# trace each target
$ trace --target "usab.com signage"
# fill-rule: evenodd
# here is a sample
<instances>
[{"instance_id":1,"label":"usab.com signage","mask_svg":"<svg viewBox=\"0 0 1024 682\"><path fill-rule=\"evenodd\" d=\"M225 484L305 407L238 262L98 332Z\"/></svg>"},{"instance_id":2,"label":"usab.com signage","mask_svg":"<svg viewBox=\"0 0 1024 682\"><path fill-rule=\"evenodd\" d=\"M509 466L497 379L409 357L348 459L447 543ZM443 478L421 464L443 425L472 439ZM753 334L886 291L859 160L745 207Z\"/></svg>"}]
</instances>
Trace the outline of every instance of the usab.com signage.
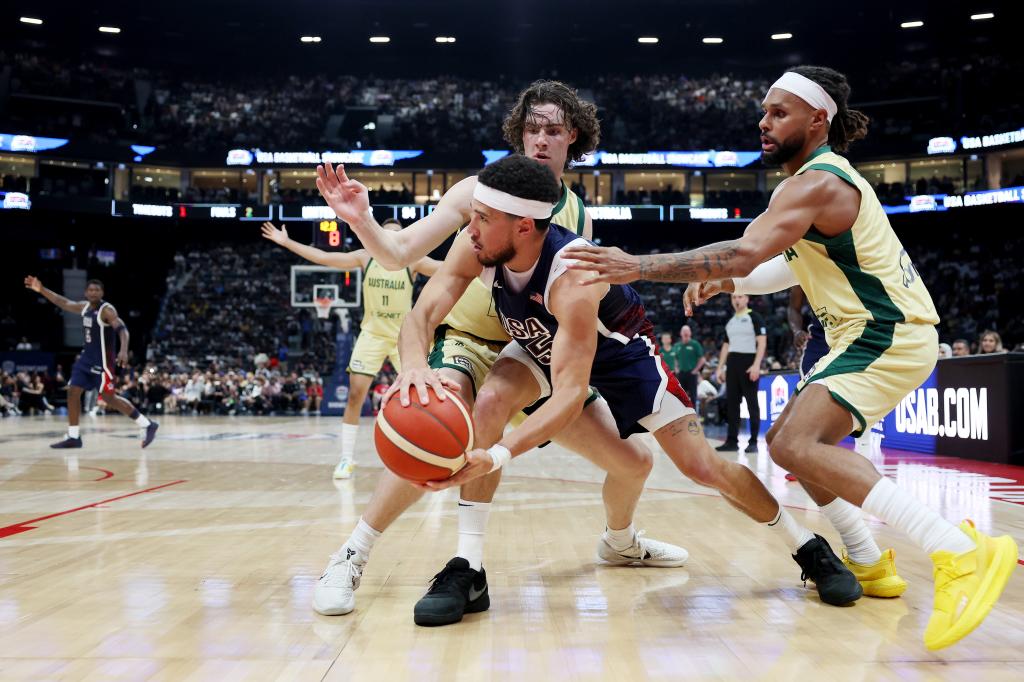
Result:
<instances>
[{"instance_id":1,"label":"usab.com signage","mask_svg":"<svg viewBox=\"0 0 1024 682\"><path fill-rule=\"evenodd\" d=\"M418 157L423 154L423 150L360 150L345 152L333 152L329 151L319 152L308 151L302 152L291 152L233 149L228 152L225 163L229 166L248 166L254 163L265 165L316 165L326 163L389 167L402 160Z\"/></svg>"},{"instance_id":2,"label":"usab.com signage","mask_svg":"<svg viewBox=\"0 0 1024 682\"><path fill-rule=\"evenodd\" d=\"M1024 464L1024 432L1018 416L1024 412L1024 354L1013 353L941 360L921 386L910 392L880 423L884 447L909 451L1012 464ZM758 401L763 434L780 415L794 395L799 376L794 373L763 375L759 382ZM741 408L741 416L747 416Z\"/></svg>"},{"instance_id":3,"label":"usab.com signage","mask_svg":"<svg viewBox=\"0 0 1024 682\"><path fill-rule=\"evenodd\" d=\"M761 152L747 152L706 150L704 151L679 151L617 152L597 151L584 157L581 161L572 163L573 167L618 166L666 166L692 168L746 167L761 159ZM485 166L509 155L509 150L482 150Z\"/></svg>"}]
</instances>

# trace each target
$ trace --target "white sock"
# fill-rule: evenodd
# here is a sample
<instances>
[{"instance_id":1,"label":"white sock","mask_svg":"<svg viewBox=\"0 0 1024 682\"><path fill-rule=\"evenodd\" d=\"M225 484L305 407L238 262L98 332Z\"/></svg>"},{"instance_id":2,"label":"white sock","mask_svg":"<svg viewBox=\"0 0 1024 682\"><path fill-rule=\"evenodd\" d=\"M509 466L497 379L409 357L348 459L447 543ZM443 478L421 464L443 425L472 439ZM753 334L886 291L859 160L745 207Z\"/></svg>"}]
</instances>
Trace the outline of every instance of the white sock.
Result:
<instances>
[{"instance_id":1,"label":"white sock","mask_svg":"<svg viewBox=\"0 0 1024 682\"><path fill-rule=\"evenodd\" d=\"M342 425L342 459L353 459L354 452L359 425L355 425L344 423Z\"/></svg>"},{"instance_id":2,"label":"white sock","mask_svg":"<svg viewBox=\"0 0 1024 682\"><path fill-rule=\"evenodd\" d=\"M151 422L145 415L140 414L134 421L137 425L144 428L149 426Z\"/></svg>"},{"instance_id":3,"label":"white sock","mask_svg":"<svg viewBox=\"0 0 1024 682\"><path fill-rule=\"evenodd\" d=\"M770 528L775 529L785 535L785 541L792 554L796 554L798 549L808 542L814 539L814 534L804 527L797 523L793 517L779 504L779 511L776 518L766 524Z\"/></svg>"},{"instance_id":4,"label":"white sock","mask_svg":"<svg viewBox=\"0 0 1024 682\"><path fill-rule=\"evenodd\" d=\"M350 549L355 551L358 557L363 560L358 563L365 563L368 559L373 546L382 533L369 526L361 517L355 529L341 549Z\"/></svg>"},{"instance_id":5,"label":"white sock","mask_svg":"<svg viewBox=\"0 0 1024 682\"><path fill-rule=\"evenodd\" d=\"M620 530L616 530L606 527L604 537L609 545L617 552L622 552L631 547L634 542L636 533L632 523L625 528Z\"/></svg>"},{"instance_id":6,"label":"white sock","mask_svg":"<svg viewBox=\"0 0 1024 682\"><path fill-rule=\"evenodd\" d=\"M836 497L833 501L819 508L840 535L851 561L864 566L870 566L881 560L881 552L865 522L859 509L841 498Z\"/></svg>"},{"instance_id":7,"label":"white sock","mask_svg":"<svg viewBox=\"0 0 1024 682\"><path fill-rule=\"evenodd\" d=\"M76 439L80 437L80 427L76 425L77 426L68 426L68 437Z\"/></svg>"},{"instance_id":8,"label":"white sock","mask_svg":"<svg viewBox=\"0 0 1024 682\"><path fill-rule=\"evenodd\" d=\"M458 505L458 544L456 556L466 559L473 570L479 571L482 567L482 561L485 531L491 507L490 503L463 500L460 498Z\"/></svg>"},{"instance_id":9,"label":"white sock","mask_svg":"<svg viewBox=\"0 0 1024 682\"><path fill-rule=\"evenodd\" d=\"M944 519L910 494L898 488L894 482L883 476L864 499L863 510L906 533L912 541L929 554L939 550L944 550L959 554L975 549L975 543L958 528Z\"/></svg>"}]
</instances>

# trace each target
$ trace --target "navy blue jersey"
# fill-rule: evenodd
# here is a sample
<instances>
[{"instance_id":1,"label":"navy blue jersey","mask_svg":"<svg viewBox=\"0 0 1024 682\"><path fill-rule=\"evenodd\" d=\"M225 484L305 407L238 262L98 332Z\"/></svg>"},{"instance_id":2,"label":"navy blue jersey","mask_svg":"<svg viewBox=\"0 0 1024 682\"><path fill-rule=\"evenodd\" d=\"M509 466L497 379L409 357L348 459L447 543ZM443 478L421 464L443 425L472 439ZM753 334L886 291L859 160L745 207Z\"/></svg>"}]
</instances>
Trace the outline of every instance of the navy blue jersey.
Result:
<instances>
[{"instance_id":1,"label":"navy blue jersey","mask_svg":"<svg viewBox=\"0 0 1024 682\"><path fill-rule=\"evenodd\" d=\"M801 358L801 372L802 376L808 376L816 363L830 351L824 330L817 318L813 318L811 323L808 326L808 332L809 336Z\"/></svg>"},{"instance_id":2,"label":"navy blue jersey","mask_svg":"<svg viewBox=\"0 0 1024 682\"><path fill-rule=\"evenodd\" d=\"M113 371L116 346L116 336L112 326L103 322L101 316L105 307L110 307L109 303L101 301L99 306L93 310L92 305L86 304L81 314L84 334L84 343L81 355L78 362L91 368L96 374L104 370Z\"/></svg>"},{"instance_id":3,"label":"navy blue jersey","mask_svg":"<svg viewBox=\"0 0 1024 682\"><path fill-rule=\"evenodd\" d=\"M589 383L606 399L623 437L644 430L637 422L659 410L665 391L670 392L688 407L693 406L675 376L664 364L657 350L651 323L647 320L644 307L636 291L625 285L612 285L598 305L598 336ZM480 277L490 285L500 322L513 340L533 359L550 381L551 348L558 328L558 321L548 308L550 286L567 270L567 262L561 258L562 251L572 245L586 245L591 243L558 225L550 225L539 258L532 271L518 277L503 267L486 268Z\"/></svg>"}]
</instances>

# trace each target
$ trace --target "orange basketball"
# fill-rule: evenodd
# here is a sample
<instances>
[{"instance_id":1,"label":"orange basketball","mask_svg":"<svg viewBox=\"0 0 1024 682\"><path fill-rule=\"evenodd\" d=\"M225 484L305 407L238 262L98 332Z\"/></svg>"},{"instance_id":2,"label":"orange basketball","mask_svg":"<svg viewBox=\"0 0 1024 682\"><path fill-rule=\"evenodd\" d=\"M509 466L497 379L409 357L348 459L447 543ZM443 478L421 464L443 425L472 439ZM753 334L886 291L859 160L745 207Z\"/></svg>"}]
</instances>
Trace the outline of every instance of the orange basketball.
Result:
<instances>
[{"instance_id":1,"label":"orange basketball","mask_svg":"<svg viewBox=\"0 0 1024 682\"><path fill-rule=\"evenodd\" d=\"M447 400L439 401L433 395L427 406L421 405L413 388L410 392L410 406L403 407L395 395L378 414L374 435L377 451L384 465L399 477L414 482L436 481L448 478L465 466L465 451L473 447L474 427L470 412L462 400L450 392L446 392Z\"/></svg>"}]
</instances>

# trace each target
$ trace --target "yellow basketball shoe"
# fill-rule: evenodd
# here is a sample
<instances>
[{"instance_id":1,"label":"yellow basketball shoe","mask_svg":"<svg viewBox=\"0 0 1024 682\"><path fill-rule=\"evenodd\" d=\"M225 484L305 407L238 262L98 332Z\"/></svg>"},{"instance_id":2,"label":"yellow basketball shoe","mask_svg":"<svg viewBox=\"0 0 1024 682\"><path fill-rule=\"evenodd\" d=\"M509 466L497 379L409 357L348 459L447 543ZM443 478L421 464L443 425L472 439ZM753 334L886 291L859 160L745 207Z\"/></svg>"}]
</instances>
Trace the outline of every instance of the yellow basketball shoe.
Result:
<instances>
[{"instance_id":1,"label":"yellow basketball shoe","mask_svg":"<svg viewBox=\"0 0 1024 682\"><path fill-rule=\"evenodd\" d=\"M908 584L896 572L894 549L888 549L882 552L881 557L877 562L871 565L861 565L851 560L844 547L842 553L842 561L854 575L862 587L864 595L879 598L893 598L898 597L904 593Z\"/></svg>"},{"instance_id":2,"label":"yellow basketball shoe","mask_svg":"<svg viewBox=\"0 0 1024 682\"><path fill-rule=\"evenodd\" d=\"M976 542L976 549L958 555L947 551L935 551L931 556L934 565L935 595L933 611L924 635L924 643L929 650L936 650L952 645L973 631L986 617L1000 596L1018 561L1018 547L1009 535L993 538L977 531L969 519L960 524L961 530Z\"/></svg>"}]
</instances>

